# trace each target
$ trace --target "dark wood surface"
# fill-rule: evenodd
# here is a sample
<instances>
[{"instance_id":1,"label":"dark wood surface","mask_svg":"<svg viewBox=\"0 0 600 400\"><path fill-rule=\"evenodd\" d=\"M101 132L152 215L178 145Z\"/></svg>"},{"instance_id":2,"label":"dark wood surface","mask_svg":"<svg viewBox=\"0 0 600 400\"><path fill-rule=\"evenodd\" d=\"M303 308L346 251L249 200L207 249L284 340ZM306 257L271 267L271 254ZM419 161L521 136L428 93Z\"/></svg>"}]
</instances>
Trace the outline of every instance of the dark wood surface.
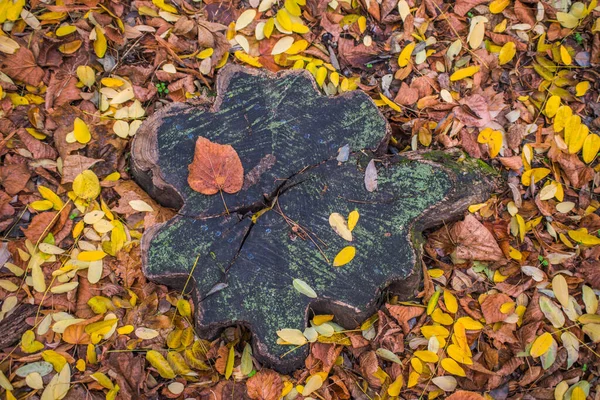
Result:
<instances>
[{"instance_id":1,"label":"dark wood surface","mask_svg":"<svg viewBox=\"0 0 600 400\"><path fill-rule=\"evenodd\" d=\"M143 267L148 277L176 288L182 288L197 256L199 261L194 274L194 296L197 302L196 319L199 333L212 338L224 327L238 322L252 329L256 359L283 372L300 367L307 351L306 346L281 358L290 348L276 344L276 330L286 328L304 329L313 313L335 313L338 325L353 329L377 309L386 288L407 299L414 295L419 283L421 235L423 230L461 216L468 205L485 200L493 186L493 181L475 161L457 161L459 155L439 152L391 157L383 156L389 137L389 129L384 118L370 99L360 91L332 98L320 95L307 72L294 71L275 76L230 66L220 73L217 98L213 109L176 105L158 113L146 121L136 136L132 152L132 165L137 181L162 204L181 209L177 217L144 233L142 244ZM215 142L232 145L239 155L245 170L244 186L239 193L222 195L230 212L226 214L221 195L206 196L192 191L187 184L187 167L193 157L194 142L199 135ZM335 211L345 216L355 209L361 214L351 243L338 236L329 225L328 216ZM374 157L378 170L378 191L367 192L364 182L365 166ZM346 245L356 246L356 258L342 267L332 267L334 256ZM318 293L318 299L310 299L294 289L291 282L296 278L304 280ZM348 161L340 163L335 159L339 148L349 144L352 155ZM223 288L208 296L216 288Z\"/></svg>"}]
</instances>

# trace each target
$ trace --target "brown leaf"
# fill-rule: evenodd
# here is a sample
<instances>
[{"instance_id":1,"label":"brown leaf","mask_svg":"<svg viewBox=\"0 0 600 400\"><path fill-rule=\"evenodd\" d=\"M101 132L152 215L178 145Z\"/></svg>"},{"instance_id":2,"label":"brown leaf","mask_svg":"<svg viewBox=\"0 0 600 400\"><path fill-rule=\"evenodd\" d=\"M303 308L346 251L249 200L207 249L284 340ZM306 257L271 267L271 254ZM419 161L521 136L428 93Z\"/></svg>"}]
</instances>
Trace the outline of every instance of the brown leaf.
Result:
<instances>
[{"instance_id":1,"label":"brown leaf","mask_svg":"<svg viewBox=\"0 0 600 400\"><path fill-rule=\"evenodd\" d=\"M487 0L459 0L455 2L454 7L454 11L457 15L461 16L465 16L469 10L470 10L480 4L487 3Z\"/></svg>"},{"instance_id":2,"label":"brown leaf","mask_svg":"<svg viewBox=\"0 0 600 400\"><path fill-rule=\"evenodd\" d=\"M9 195L14 195L25 189L26 186L30 178L30 173L26 164L11 164L0 167L0 183Z\"/></svg>"},{"instance_id":3,"label":"brown leaf","mask_svg":"<svg viewBox=\"0 0 600 400\"><path fill-rule=\"evenodd\" d=\"M446 400L485 400L485 398L479 394L474 392L460 390L455 392L450 396L448 398L447 396Z\"/></svg>"},{"instance_id":4,"label":"brown leaf","mask_svg":"<svg viewBox=\"0 0 600 400\"><path fill-rule=\"evenodd\" d=\"M360 356L359 360L361 375L368 381L370 386L376 388L381 387L381 381L375 375L379 367L378 359L376 353L373 351L368 351Z\"/></svg>"},{"instance_id":5,"label":"brown leaf","mask_svg":"<svg viewBox=\"0 0 600 400\"><path fill-rule=\"evenodd\" d=\"M335 363L335 361L340 354L343 346L337 346L334 344L320 343L316 342L311 347L311 356L319 361L319 370L315 371L316 372L323 371L329 373L329 372Z\"/></svg>"},{"instance_id":6,"label":"brown leaf","mask_svg":"<svg viewBox=\"0 0 600 400\"><path fill-rule=\"evenodd\" d=\"M27 228L21 228L26 236L32 243L36 243L45 236L49 233L52 227L57 221L53 218L56 216L56 212L44 212L35 216L34 216L32 220Z\"/></svg>"},{"instance_id":7,"label":"brown leaf","mask_svg":"<svg viewBox=\"0 0 600 400\"><path fill-rule=\"evenodd\" d=\"M26 46L21 46L15 53L6 57L3 64L3 72L15 80L24 82L27 84L34 86L38 86L41 82L44 75L44 70L37 65L34 55Z\"/></svg>"},{"instance_id":8,"label":"brown leaf","mask_svg":"<svg viewBox=\"0 0 600 400\"><path fill-rule=\"evenodd\" d=\"M418 101L419 97L419 90L410 87L405 83L403 82L400 89L398 93L394 99L394 103L395 102L401 105L411 105Z\"/></svg>"},{"instance_id":9,"label":"brown leaf","mask_svg":"<svg viewBox=\"0 0 600 400\"><path fill-rule=\"evenodd\" d=\"M78 175L83 171L89 168L98 162L105 160L100 159L95 159L87 157L80 155L69 155L64 159L63 164L63 174L61 183L68 183L73 182L74 178Z\"/></svg>"},{"instance_id":10,"label":"brown leaf","mask_svg":"<svg viewBox=\"0 0 600 400\"><path fill-rule=\"evenodd\" d=\"M514 11L518 19L523 23L529 24L533 27L536 23L536 20L530 7L523 4L520 0L516 0L514 6Z\"/></svg>"},{"instance_id":11,"label":"brown leaf","mask_svg":"<svg viewBox=\"0 0 600 400\"><path fill-rule=\"evenodd\" d=\"M423 314L425 310L423 307L396 305L386 304L387 309L391 316L397 320L401 325L405 334L409 334L410 328L408 322L411 319L419 316Z\"/></svg>"},{"instance_id":12,"label":"brown leaf","mask_svg":"<svg viewBox=\"0 0 600 400\"><path fill-rule=\"evenodd\" d=\"M494 237L473 215L469 214L461 221L454 224L451 229L444 227L430 235L434 247L443 249L446 254L455 253L457 258L465 260L496 261L504 260L504 255L497 243Z\"/></svg>"},{"instance_id":13,"label":"brown leaf","mask_svg":"<svg viewBox=\"0 0 600 400\"><path fill-rule=\"evenodd\" d=\"M47 110L67 104L72 101L79 100L81 91L76 85L78 81L77 77L66 72L61 69L52 75L48 87L46 95L46 108Z\"/></svg>"},{"instance_id":14,"label":"brown leaf","mask_svg":"<svg viewBox=\"0 0 600 400\"><path fill-rule=\"evenodd\" d=\"M510 297L502 293L498 293L487 296L481 304L481 309L487 324L492 324L496 322L504 321L510 314L509 313L505 314L500 311L501 306L505 303L511 302L512 300Z\"/></svg>"},{"instance_id":15,"label":"brown leaf","mask_svg":"<svg viewBox=\"0 0 600 400\"><path fill-rule=\"evenodd\" d=\"M566 154L561 152L558 157L558 161L570 182L573 187L577 188L581 188L593 179L594 173L593 169L585 165L576 154Z\"/></svg>"},{"instance_id":16,"label":"brown leaf","mask_svg":"<svg viewBox=\"0 0 600 400\"><path fill-rule=\"evenodd\" d=\"M19 129L17 133L21 141L26 147L33 155L35 159L50 159L55 160L58 155L57 151L50 145L40 141L32 136L24 129Z\"/></svg>"},{"instance_id":17,"label":"brown leaf","mask_svg":"<svg viewBox=\"0 0 600 400\"><path fill-rule=\"evenodd\" d=\"M75 344L87 344L91 343L91 339L89 335L85 331L85 324L75 324L67 327L64 332L62 338L66 343Z\"/></svg>"},{"instance_id":18,"label":"brown leaf","mask_svg":"<svg viewBox=\"0 0 600 400\"><path fill-rule=\"evenodd\" d=\"M482 127L488 124L491 120L488 102L484 97L478 94L476 94L465 98L460 101L462 106L456 106L453 110L457 119L464 123L466 126Z\"/></svg>"},{"instance_id":19,"label":"brown leaf","mask_svg":"<svg viewBox=\"0 0 600 400\"><path fill-rule=\"evenodd\" d=\"M262 369L253 376L246 382L247 392L250 398L254 400L279 400L283 388L283 384L280 376L274 371L267 369Z\"/></svg>"},{"instance_id":20,"label":"brown leaf","mask_svg":"<svg viewBox=\"0 0 600 400\"><path fill-rule=\"evenodd\" d=\"M218 350L218 354L217 358L215 362L215 368L221 375L225 375L226 366L229 353L229 349L227 346L223 345L221 346L220 346Z\"/></svg>"},{"instance_id":21,"label":"brown leaf","mask_svg":"<svg viewBox=\"0 0 600 400\"><path fill-rule=\"evenodd\" d=\"M194 157L193 161L189 166L189 170L188 183L192 189L206 195L213 195L220 191L232 194L237 192L242 188L244 175L243 167L240 159L237 153L232 146L214 143L203 137L199 137L196 142Z\"/></svg>"}]
</instances>

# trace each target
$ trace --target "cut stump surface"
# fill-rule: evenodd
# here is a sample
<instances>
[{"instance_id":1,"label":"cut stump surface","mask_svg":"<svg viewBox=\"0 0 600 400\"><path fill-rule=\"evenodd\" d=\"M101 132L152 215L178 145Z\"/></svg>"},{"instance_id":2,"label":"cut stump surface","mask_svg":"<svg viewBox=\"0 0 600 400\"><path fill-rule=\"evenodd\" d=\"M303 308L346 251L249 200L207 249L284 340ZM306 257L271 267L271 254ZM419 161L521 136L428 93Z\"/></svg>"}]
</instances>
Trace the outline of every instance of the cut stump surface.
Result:
<instances>
[{"instance_id":1,"label":"cut stump surface","mask_svg":"<svg viewBox=\"0 0 600 400\"><path fill-rule=\"evenodd\" d=\"M284 373L300 367L308 351L306 346L289 353L290 347L277 344L276 331L285 328L304 329L314 313L333 313L339 325L351 330L376 311L385 289L406 299L414 295L420 280L420 250L423 230L449 221L462 215L468 205L485 200L494 186L492 177L473 160L457 162L458 154L437 152L390 157L384 156L390 132L385 119L368 96L359 91L332 98L320 94L311 76L304 71L292 71L275 75L231 66L219 73L216 102L212 108L177 104L156 113L143 124L135 138L132 151L132 165L136 180L161 204L180 209L176 218L145 231L142 242L143 267L147 277L177 289L182 288L197 258L198 262L193 274L197 332L208 338L216 336L222 328L238 323L249 327L253 335L254 357ZM207 196L194 191L187 185L188 165L192 162L195 143L199 135L219 144L231 145L240 157L245 173L242 189L238 193ZM329 215L335 212L345 216L355 209L361 216L352 233L353 241L349 242L336 234L329 224ZM370 192L365 189L365 168L374 157L378 172L376 191ZM333 267L332 262L338 252L348 245L356 247L356 256L351 262L340 267ZM301 294L291 284L296 277L308 283L318 295L316 300ZM350 147L350 158L343 163L336 160L339 148Z\"/></svg>"}]
</instances>

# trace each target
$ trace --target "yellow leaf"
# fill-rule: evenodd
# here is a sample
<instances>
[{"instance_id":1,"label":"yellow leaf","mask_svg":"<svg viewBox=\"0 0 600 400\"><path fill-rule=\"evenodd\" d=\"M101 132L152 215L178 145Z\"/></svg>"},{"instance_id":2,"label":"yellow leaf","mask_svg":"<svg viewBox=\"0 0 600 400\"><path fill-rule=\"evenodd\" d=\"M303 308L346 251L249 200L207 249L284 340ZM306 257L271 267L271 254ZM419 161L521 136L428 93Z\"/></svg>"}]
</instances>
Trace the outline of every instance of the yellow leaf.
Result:
<instances>
[{"instance_id":1,"label":"yellow leaf","mask_svg":"<svg viewBox=\"0 0 600 400\"><path fill-rule=\"evenodd\" d=\"M290 15L294 16L299 17L302 13L297 1L295 0L285 0L284 5L285 9L289 12Z\"/></svg>"},{"instance_id":2,"label":"yellow leaf","mask_svg":"<svg viewBox=\"0 0 600 400\"><path fill-rule=\"evenodd\" d=\"M538 182L544 178L551 172L550 169L544 168L534 168L524 172L522 176L521 181L524 186L530 186L533 181Z\"/></svg>"},{"instance_id":3,"label":"yellow leaf","mask_svg":"<svg viewBox=\"0 0 600 400\"><path fill-rule=\"evenodd\" d=\"M570 145L571 141L577 141L578 139L580 129L582 125L581 121L581 117L578 115L572 115L566 122L564 129L564 140L567 145Z\"/></svg>"},{"instance_id":4,"label":"yellow leaf","mask_svg":"<svg viewBox=\"0 0 600 400\"><path fill-rule=\"evenodd\" d=\"M414 51L416 44L415 42L410 42L400 53L398 59L398 65L401 67L406 67L410 61L411 56L413 51Z\"/></svg>"},{"instance_id":5,"label":"yellow leaf","mask_svg":"<svg viewBox=\"0 0 600 400\"><path fill-rule=\"evenodd\" d=\"M551 333L545 332L540 336L536 338L532 344L530 351L530 355L535 358L539 357L547 352L553 343L553 339Z\"/></svg>"},{"instance_id":6,"label":"yellow leaf","mask_svg":"<svg viewBox=\"0 0 600 400\"><path fill-rule=\"evenodd\" d=\"M503 65L511 61L514 57L516 53L516 45L514 42L510 41L506 43L502 46L502 47L499 54L499 65Z\"/></svg>"},{"instance_id":7,"label":"yellow leaf","mask_svg":"<svg viewBox=\"0 0 600 400\"><path fill-rule=\"evenodd\" d=\"M410 388L414 386L418 383L420 376L420 374L414 371L412 371L409 375L407 386L407 388Z\"/></svg>"},{"instance_id":8,"label":"yellow leaf","mask_svg":"<svg viewBox=\"0 0 600 400\"><path fill-rule=\"evenodd\" d=\"M571 400L586 400L587 397L584 391L580 386L575 386L577 387L574 387L572 392L571 395Z\"/></svg>"},{"instance_id":9,"label":"yellow leaf","mask_svg":"<svg viewBox=\"0 0 600 400\"><path fill-rule=\"evenodd\" d=\"M489 9L492 14L498 14L502 12L510 3L510 0L493 0L489 5Z\"/></svg>"},{"instance_id":10,"label":"yellow leaf","mask_svg":"<svg viewBox=\"0 0 600 400\"><path fill-rule=\"evenodd\" d=\"M595 159L597 155L600 150L600 137L596 134L589 134L586 138L583 144L583 154L582 152L584 162L589 164Z\"/></svg>"},{"instance_id":11,"label":"yellow leaf","mask_svg":"<svg viewBox=\"0 0 600 400\"><path fill-rule=\"evenodd\" d=\"M468 365L472 365L473 362L470 356L466 351L466 350L462 348L455 344L452 344L447 347L446 351L449 356L456 361L462 364Z\"/></svg>"},{"instance_id":12,"label":"yellow leaf","mask_svg":"<svg viewBox=\"0 0 600 400\"><path fill-rule=\"evenodd\" d=\"M430 276L433 278L438 278L444 275L444 271L441 269L429 269L428 272L429 276Z\"/></svg>"},{"instance_id":13,"label":"yellow leaf","mask_svg":"<svg viewBox=\"0 0 600 400\"><path fill-rule=\"evenodd\" d=\"M252 23L257 13L257 11L253 9L248 9L241 14L236 21L234 30L235 29L237 31L242 29L246 27Z\"/></svg>"},{"instance_id":14,"label":"yellow leaf","mask_svg":"<svg viewBox=\"0 0 600 400\"><path fill-rule=\"evenodd\" d=\"M63 25L57 29L55 33L57 37L61 37L66 36L76 31L78 29L74 26L70 25Z\"/></svg>"},{"instance_id":15,"label":"yellow leaf","mask_svg":"<svg viewBox=\"0 0 600 400\"><path fill-rule=\"evenodd\" d=\"M263 33L266 38L270 38L275 26L275 19L273 18L269 18L265 24L263 31Z\"/></svg>"},{"instance_id":16,"label":"yellow leaf","mask_svg":"<svg viewBox=\"0 0 600 400\"><path fill-rule=\"evenodd\" d=\"M94 51L98 58L103 58L106 52L107 48L107 41L103 31L99 26L95 26L96 39L93 44Z\"/></svg>"},{"instance_id":17,"label":"yellow leaf","mask_svg":"<svg viewBox=\"0 0 600 400\"><path fill-rule=\"evenodd\" d=\"M594 246L600 244L600 238L589 234L586 228L581 228L578 230L569 230L568 235L575 241L581 244L588 246Z\"/></svg>"},{"instance_id":18,"label":"yellow leaf","mask_svg":"<svg viewBox=\"0 0 600 400\"><path fill-rule=\"evenodd\" d=\"M28 330L23 333L21 340L21 349L26 353L34 353L44 348L43 344L35 339L35 334L32 330Z\"/></svg>"},{"instance_id":19,"label":"yellow leaf","mask_svg":"<svg viewBox=\"0 0 600 400\"><path fill-rule=\"evenodd\" d=\"M357 223L359 219L360 215L358 211L356 210L354 210L350 212L348 216L348 228L351 232L353 230Z\"/></svg>"},{"instance_id":20,"label":"yellow leaf","mask_svg":"<svg viewBox=\"0 0 600 400\"><path fill-rule=\"evenodd\" d=\"M307 339L300 330L296 329L291 329L285 328L287 329L281 329L276 332L279 338L280 338L287 343L294 345L299 346L303 345L307 343Z\"/></svg>"},{"instance_id":21,"label":"yellow leaf","mask_svg":"<svg viewBox=\"0 0 600 400\"><path fill-rule=\"evenodd\" d=\"M292 22L289 13L283 8L278 11L276 15L276 19L277 21L284 30L289 31L287 32L292 31Z\"/></svg>"},{"instance_id":22,"label":"yellow leaf","mask_svg":"<svg viewBox=\"0 0 600 400\"><path fill-rule=\"evenodd\" d=\"M569 303L569 297L568 286L566 280L562 274L557 274L552 280L552 289L557 299L563 307L568 307Z\"/></svg>"},{"instance_id":23,"label":"yellow leaf","mask_svg":"<svg viewBox=\"0 0 600 400\"><path fill-rule=\"evenodd\" d=\"M91 135L87 125L84 121L77 117L74 121L74 132L75 138L79 143L84 144L88 143L91 139Z\"/></svg>"},{"instance_id":24,"label":"yellow leaf","mask_svg":"<svg viewBox=\"0 0 600 400\"><path fill-rule=\"evenodd\" d=\"M443 312L440 308L437 308L432 312L431 317L433 321L442 325L451 325L454 321L452 317L448 314Z\"/></svg>"},{"instance_id":25,"label":"yellow leaf","mask_svg":"<svg viewBox=\"0 0 600 400\"><path fill-rule=\"evenodd\" d=\"M191 316L191 307L190 302L184 299L179 299L177 303L177 308L181 316L186 317L186 318Z\"/></svg>"},{"instance_id":26,"label":"yellow leaf","mask_svg":"<svg viewBox=\"0 0 600 400\"><path fill-rule=\"evenodd\" d=\"M32 277L34 290L41 293L45 292L46 286L44 274L40 266L39 261L31 264Z\"/></svg>"},{"instance_id":27,"label":"yellow leaf","mask_svg":"<svg viewBox=\"0 0 600 400\"><path fill-rule=\"evenodd\" d=\"M560 97L556 95L552 95L548 100L546 103L545 110L545 114L550 118L554 117L556 115L561 103L561 99Z\"/></svg>"},{"instance_id":28,"label":"yellow leaf","mask_svg":"<svg viewBox=\"0 0 600 400\"><path fill-rule=\"evenodd\" d=\"M573 29L574 28L579 24L579 18L578 18L573 15L569 13L561 12L556 12L556 17L560 24L565 28Z\"/></svg>"},{"instance_id":29,"label":"yellow leaf","mask_svg":"<svg viewBox=\"0 0 600 400\"><path fill-rule=\"evenodd\" d=\"M169 4L165 4L164 0L152 0L152 3L162 10L166 11L173 14L177 14L178 10L173 6Z\"/></svg>"},{"instance_id":30,"label":"yellow leaf","mask_svg":"<svg viewBox=\"0 0 600 400\"><path fill-rule=\"evenodd\" d=\"M309 42L303 39L295 41L293 44L289 49L285 51L286 54L293 55L298 54L302 52L308 48L309 44Z\"/></svg>"},{"instance_id":31,"label":"yellow leaf","mask_svg":"<svg viewBox=\"0 0 600 400\"><path fill-rule=\"evenodd\" d=\"M240 50L235 52L234 51L234 56L241 61L247 64L258 68L262 67L262 65L257 57L253 57Z\"/></svg>"},{"instance_id":32,"label":"yellow leaf","mask_svg":"<svg viewBox=\"0 0 600 400\"><path fill-rule=\"evenodd\" d=\"M318 373L311 376L310 377L306 382L306 383L302 392L302 396L305 397L309 396L310 394L319 389L322 387L324 380L320 373L319 375Z\"/></svg>"},{"instance_id":33,"label":"yellow leaf","mask_svg":"<svg viewBox=\"0 0 600 400\"><path fill-rule=\"evenodd\" d=\"M337 213L332 213L329 217L329 223L332 228L339 236L348 241L352 241L353 237L351 231L348 226L345 219L341 214Z\"/></svg>"},{"instance_id":34,"label":"yellow leaf","mask_svg":"<svg viewBox=\"0 0 600 400\"><path fill-rule=\"evenodd\" d=\"M414 356L427 363L433 363L437 362L439 358L437 354L431 351L427 350L418 350L413 353Z\"/></svg>"},{"instance_id":35,"label":"yellow leaf","mask_svg":"<svg viewBox=\"0 0 600 400\"><path fill-rule=\"evenodd\" d=\"M443 293L444 303L446 307L446 308L449 312L455 314L458 310L458 303L456 298L452 293L445 289Z\"/></svg>"},{"instance_id":36,"label":"yellow leaf","mask_svg":"<svg viewBox=\"0 0 600 400\"><path fill-rule=\"evenodd\" d=\"M90 376L103 387L109 389L113 389L114 385L108 376L101 372L96 372L90 375Z\"/></svg>"},{"instance_id":37,"label":"yellow leaf","mask_svg":"<svg viewBox=\"0 0 600 400\"><path fill-rule=\"evenodd\" d=\"M436 308L441 292L438 290L436 290L428 301L427 308L426 313L427 311L427 315L431 315Z\"/></svg>"},{"instance_id":38,"label":"yellow leaf","mask_svg":"<svg viewBox=\"0 0 600 400\"><path fill-rule=\"evenodd\" d=\"M165 358L157 351L153 350L149 350L146 355L146 360L157 370L161 377L167 379L171 379L175 378L176 374L175 373Z\"/></svg>"},{"instance_id":39,"label":"yellow leaf","mask_svg":"<svg viewBox=\"0 0 600 400\"><path fill-rule=\"evenodd\" d=\"M83 359L78 359L75 365L76 369L80 371L81 372L85 371L86 367L85 360Z\"/></svg>"},{"instance_id":40,"label":"yellow leaf","mask_svg":"<svg viewBox=\"0 0 600 400\"><path fill-rule=\"evenodd\" d=\"M280 54L285 52L292 46L294 42L294 38L291 36L284 36L276 42L271 52L271 55L275 55Z\"/></svg>"},{"instance_id":41,"label":"yellow leaf","mask_svg":"<svg viewBox=\"0 0 600 400\"><path fill-rule=\"evenodd\" d=\"M46 200L51 201L52 205L55 210L60 210L63 206L64 204L60 197L50 189L44 186L40 185L39 187L38 185L38 190L42 197Z\"/></svg>"},{"instance_id":42,"label":"yellow leaf","mask_svg":"<svg viewBox=\"0 0 600 400\"><path fill-rule=\"evenodd\" d=\"M426 339L430 339L433 335L439 338L445 338L449 336L449 330L446 328L440 325L427 325L420 328L421 332Z\"/></svg>"},{"instance_id":43,"label":"yellow leaf","mask_svg":"<svg viewBox=\"0 0 600 400\"><path fill-rule=\"evenodd\" d=\"M101 79L101 84L104 86L112 88L117 88L123 86L125 82L122 79L110 77L106 77Z\"/></svg>"},{"instance_id":44,"label":"yellow leaf","mask_svg":"<svg viewBox=\"0 0 600 400\"><path fill-rule=\"evenodd\" d=\"M3 371L0 370L0 387L4 388L7 392L14 390L13 386L12 385L5 375Z\"/></svg>"},{"instance_id":45,"label":"yellow leaf","mask_svg":"<svg viewBox=\"0 0 600 400\"><path fill-rule=\"evenodd\" d=\"M456 81L464 79L472 76L479 71L480 67L478 66L472 66L464 68L463 68L456 71L450 76L450 80L452 81Z\"/></svg>"},{"instance_id":46,"label":"yellow leaf","mask_svg":"<svg viewBox=\"0 0 600 400\"><path fill-rule=\"evenodd\" d=\"M317 84L321 87L322 87L324 83L327 76L327 68L323 66L321 66L317 71L317 73L315 77Z\"/></svg>"},{"instance_id":47,"label":"yellow leaf","mask_svg":"<svg viewBox=\"0 0 600 400\"><path fill-rule=\"evenodd\" d=\"M563 64L567 65L571 65L572 61L572 58L565 46L561 45L560 46L560 54Z\"/></svg>"},{"instance_id":48,"label":"yellow leaf","mask_svg":"<svg viewBox=\"0 0 600 400\"><path fill-rule=\"evenodd\" d=\"M103 251L101 250L97 250L93 251L83 251L78 254L77 259L80 261L95 261L103 259L107 254Z\"/></svg>"},{"instance_id":49,"label":"yellow leaf","mask_svg":"<svg viewBox=\"0 0 600 400\"><path fill-rule=\"evenodd\" d=\"M572 109L568 105L564 105L559 107L555 116L553 124L553 128L556 133L562 131L573 114Z\"/></svg>"},{"instance_id":50,"label":"yellow leaf","mask_svg":"<svg viewBox=\"0 0 600 400\"><path fill-rule=\"evenodd\" d=\"M53 205L51 201L47 200L37 200L39 201L34 201L28 205L28 206L37 211L45 211L53 208Z\"/></svg>"},{"instance_id":51,"label":"yellow leaf","mask_svg":"<svg viewBox=\"0 0 600 400\"><path fill-rule=\"evenodd\" d=\"M95 83L95 75L94 71L91 67L82 65L77 67L76 73L79 79L85 86L90 87Z\"/></svg>"},{"instance_id":52,"label":"yellow leaf","mask_svg":"<svg viewBox=\"0 0 600 400\"><path fill-rule=\"evenodd\" d=\"M73 182L73 190L76 196L85 200L92 200L96 198L100 193L100 184L98 178L94 172L90 170L85 170L76 177Z\"/></svg>"},{"instance_id":53,"label":"yellow leaf","mask_svg":"<svg viewBox=\"0 0 600 400\"><path fill-rule=\"evenodd\" d=\"M351 246L346 246L336 255L333 262L333 266L336 267L342 266L350 262L355 257L356 251L355 247Z\"/></svg>"},{"instance_id":54,"label":"yellow leaf","mask_svg":"<svg viewBox=\"0 0 600 400\"><path fill-rule=\"evenodd\" d=\"M490 157L493 158L497 156L502 146L503 141L503 137L501 131L493 130L489 127L482 130L478 136L478 142L483 144L484 142L488 145Z\"/></svg>"},{"instance_id":55,"label":"yellow leaf","mask_svg":"<svg viewBox=\"0 0 600 400\"><path fill-rule=\"evenodd\" d=\"M383 100L384 103L394 110L398 112L401 112L401 107L385 96L386 95L380 94L381 100Z\"/></svg>"},{"instance_id":56,"label":"yellow leaf","mask_svg":"<svg viewBox=\"0 0 600 400\"><path fill-rule=\"evenodd\" d=\"M134 331L134 326L132 325L126 325L117 329L117 332L122 335L127 335Z\"/></svg>"},{"instance_id":57,"label":"yellow leaf","mask_svg":"<svg viewBox=\"0 0 600 400\"><path fill-rule=\"evenodd\" d=\"M78 282L69 282L67 283L55 286L50 289L51 293L57 294L66 293L76 288L79 284Z\"/></svg>"},{"instance_id":58,"label":"yellow leaf","mask_svg":"<svg viewBox=\"0 0 600 400\"><path fill-rule=\"evenodd\" d=\"M485 24L483 20L478 20L472 28L469 34L468 39L469 44L471 48L475 49L479 47L483 41L485 34Z\"/></svg>"},{"instance_id":59,"label":"yellow leaf","mask_svg":"<svg viewBox=\"0 0 600 400\"><path fill-rule=\"evenodd\" d=\"M20 45L15 41L9 37L8 36L0 35L0 52L2 52L8 54L14 54L20 47Z\"/></svg>"},{"instance_id":60,"label":"yellow leaf","mask_svg":"<svg viewBox=\"0 0 600 400\"><path fill-rule=\"evenodd\" d=\"M591 86L589 81L582 81L577 84L575 88L576 94L576 96L581 97L579 96L584 96L590 88Z\"/></svg>"},{"instance_id":61,"label":"yellow leaf","mask_svg":"<svg viewBox=\"0 0 600 400\"><path fill-rule=\"evenodd\" d=\"M466 330L479 330L483 329L483 325L479 322L470 317L461 317L455 322L462 324Z\"/></svg>"},{"instance_id":62,"label":"yellow leaf","mask_svg":"<svg viewBox=\"0 0 600 400\"><path fill-rule=\"evenodd\" d=\"M400 393L403 385L404 384L404 380L402 374L399 374L398 376L393 383L390 384L387 390L389 396L399 396Z\"/></svg>"},{"instance_id":63,"label":"yellow leaf","mask_svg":"<svg viewBox=\"0 0 600 400\"><path fill-rule=\"evenodd\" d=\"M464 377L466 376L465 370L454 360L451 358L445 358L441 360L441 365L444 370L453 375Z\"/></svg>"},{"instance_id":64,"label":"yellow leaf","mask_svg":"<svg viewBox=\"0 0 600 400\"><path fill-rule=\"evenodd\" d=\"M231 346L229 350L226 366L225 373L225 379L229 379L233 371L235 357L234 346Z\"/></svg>"},{"instance_id":65,"label":"yellow leaf","mask_svg":"<svg viewBox=\"0 0 600 400\"><path fill-rule=\"evenodd\" d=\"M361 33L364 33L366 29L367 25L367 21L365 17L364 16L360 16L357 21L358 26Z\"/></svg>"}]
</instances>

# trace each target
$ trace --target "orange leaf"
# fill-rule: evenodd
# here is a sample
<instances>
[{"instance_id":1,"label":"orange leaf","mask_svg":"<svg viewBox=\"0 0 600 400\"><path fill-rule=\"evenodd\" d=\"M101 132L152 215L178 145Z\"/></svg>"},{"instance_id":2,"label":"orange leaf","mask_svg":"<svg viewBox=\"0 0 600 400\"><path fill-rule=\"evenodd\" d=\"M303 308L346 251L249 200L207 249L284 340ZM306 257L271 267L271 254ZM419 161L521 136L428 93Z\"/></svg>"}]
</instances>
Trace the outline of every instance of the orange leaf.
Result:
<instances>
[{"instance_id":1,"label":"orange leaf","mask_svg":"<svg viewBox=\"0 0 600 400\"><path fill-rule=\"evenodd\" d=\"M65 330L63 334L63 340L68 343L73 344L87 344L91 343L89 334L85 332L85 325L81 324L75 324L73 325L69 325Z\"/></svg>"},{"instance_id":2,"label":"orange leaf","mask_svg":"<svg viewBox=\"0 0 600 400\"><path fill-rule=\"evenodd\" d=\"M188 182L191 188L196 191L206 195L211 195L215 194L221 190L227 193L233 194L241 190L243 183L244 173L240 158L232 146L214 143L203 137L199 137L196 142L195 151L193 162L189 166L189 171Z\"/></svg>"}]
</instances>

